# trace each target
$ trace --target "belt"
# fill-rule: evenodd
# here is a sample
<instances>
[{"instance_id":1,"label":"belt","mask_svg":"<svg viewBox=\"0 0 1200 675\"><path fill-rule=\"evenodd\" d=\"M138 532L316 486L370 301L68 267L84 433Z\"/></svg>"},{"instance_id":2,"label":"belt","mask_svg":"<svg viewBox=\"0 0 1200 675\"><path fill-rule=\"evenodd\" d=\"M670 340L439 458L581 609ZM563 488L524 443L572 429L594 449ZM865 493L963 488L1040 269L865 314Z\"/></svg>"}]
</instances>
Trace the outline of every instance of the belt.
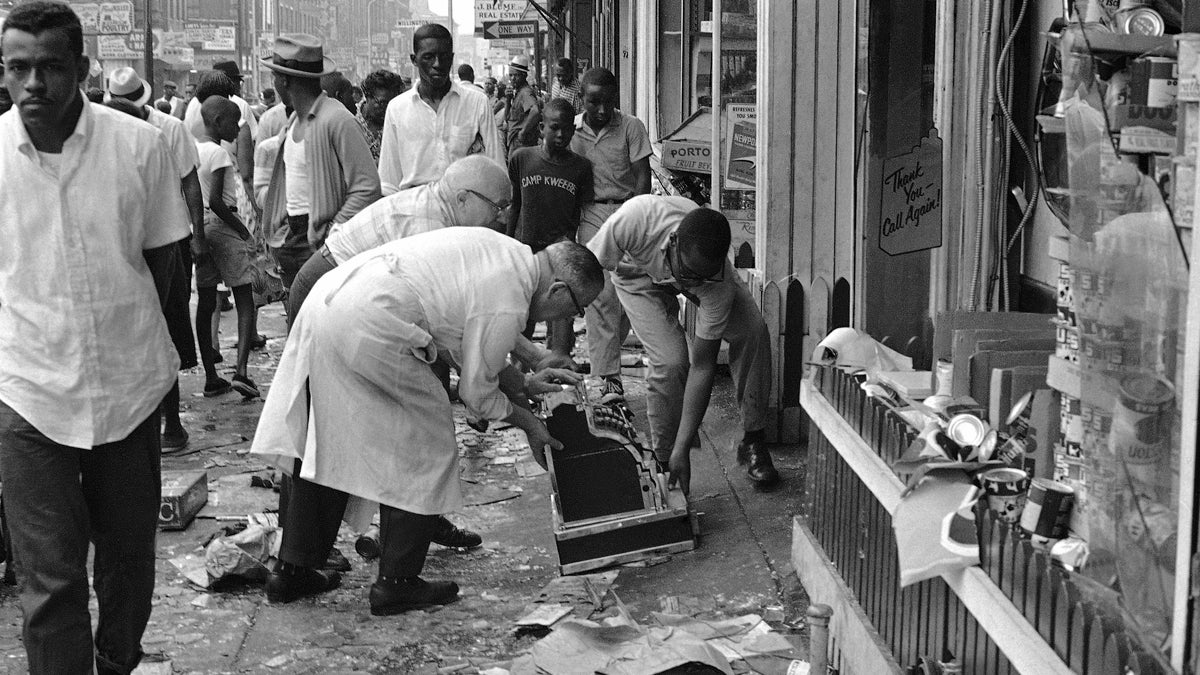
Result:
<instances>
[{"instance_id":1,"label":"belt","mask_svg":"<svg viewBox=\"0 0 1200 675\"><path fill-rule=\"evenodd\" d=\"M600 204L612 205L616 205L623 204L628 199L610 199L604 200L598 199L593 201L593 203Z\"/></svg>"},{"instance_id":2,"label":"belt","mask_svg":"<svg viewBox=\"0 0 1200 675\"><path fill-rule=\"evenodd\" d=\"M336 267L338 264L331 252L326 245L322 245L318 253L331 265Z\"/></svg>"}]
</instances>

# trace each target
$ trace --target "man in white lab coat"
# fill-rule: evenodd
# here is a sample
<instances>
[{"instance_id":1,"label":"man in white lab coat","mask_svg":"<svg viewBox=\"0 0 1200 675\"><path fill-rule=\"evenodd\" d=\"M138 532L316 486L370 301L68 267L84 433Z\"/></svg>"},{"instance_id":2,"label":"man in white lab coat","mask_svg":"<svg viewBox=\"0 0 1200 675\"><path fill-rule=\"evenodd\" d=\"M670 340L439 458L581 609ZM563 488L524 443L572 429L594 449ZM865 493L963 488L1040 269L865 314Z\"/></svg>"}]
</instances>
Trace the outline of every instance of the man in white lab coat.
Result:
<instances>
[{"instance_id":1,"label":"man in white lab coat","mask_svg":"<svg viewBox=\"0 0 1200 675\"><path fill-rule=\"evenodd\" d=\"M446 353L460 367L459 397L477 418L507 422L525 431L536 460L544 466L546 446L560 447L526 406L529 397L556 376L578 378L564 370L526 381L506 361L528 320L560 319L579 313L604 287L600 264L586 248L571 242L556 243L536 255L519 242L486 228L450 228L397 240L360 255L330 271L316 283L298 314L261 416L252 452L276 456L295 478L277 569L267 579L267 599L281 603L336 588L341 576L320 569L333 542L350 495L381 504L381 553L379 577L369 593L372 614L385 615L455 600L459 587L452 581L426 582L419 577L438 516L462 507L451 404L430 366L439 353Z\"/></svg>"}]
</instances>

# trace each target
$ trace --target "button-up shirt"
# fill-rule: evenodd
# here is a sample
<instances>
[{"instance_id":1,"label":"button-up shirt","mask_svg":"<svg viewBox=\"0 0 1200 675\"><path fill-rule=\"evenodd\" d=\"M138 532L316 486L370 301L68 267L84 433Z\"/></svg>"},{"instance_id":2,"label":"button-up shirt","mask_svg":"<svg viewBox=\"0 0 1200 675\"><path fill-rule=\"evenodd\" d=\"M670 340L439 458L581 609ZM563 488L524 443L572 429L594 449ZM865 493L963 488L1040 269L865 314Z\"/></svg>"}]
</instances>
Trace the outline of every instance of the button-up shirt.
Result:
<instances>
[{"instance_id":1,"label":"button-up shirt","mask_svg":"<svg viewBox=\"0 0 1200 675\"><path fill-rule=\"evenodd\" d=\"M597 133L584 121L582 113L576 116L576 132L572 139L571 148L574 152L590 160L593 164L595 191L595 200L600 201L620 201L628 199L637 193L638 187L632 168L633 164L652 155L653 151L644 124L636 118L615 110L611 122Z\"/></svg>"},{"instance_id":2,"label":"button-up shirt","mask_svg":"<svg viewBox=\"0 0 1200 675\"><path fill-rule=\"evenodd\" d=\"M379 174L384 195L438 180L452 162L471 154L483 153L503 166L505 162L504 150L486 95L479 90L452 83L450 89L440 102L436 110L419 96L419 85L395 97L387 106L379 163Z\"/></svg>"},{"instance_id":3,"label":"button-up shirt","mask_svg":"<svg viewBox=\"0 0 1200 675\"><path fill-rule=\"evenodd\" d=\"M62 148L57 176L42 160L16 111L0 116L0 220L9 231L0 250L0 399L54 442L85 449L125 438L154 411L174 382L179 361L167 331L153 277L143 257L143 250L163 247L189 235L189 219L179 185L178 171L162 136L154 127L111 109L85 103L75 129Z\"/></svg>"},{"instance_id":4,"label":"button-up shirt","mask_svg":"<svg viewBox=\"0 0 1200 675\"><path fill-rule=\"evenodd\" d=\"M736 292L735 284L743 283L726 259L722 281L707 282L684 288L677 283L667 258L670 235L675 232L686 214L697 208L695 202L687 198L641 195L628 200L606 221L588 245L604 268L622 274L644 274L657 284L673 286L698 306L695 328L696 335L702 339L721 339L731 315Z\"/></svg>"},{"instance_id":5,"label":"button-up shirt","mask_svg":"<svg viewBox=\"0 0 1200 675\"><path fill-rule=\"evenodd\" d=\"M380 156L382 137L383 133L381 129L378 131L373 130L362 115L361 108L355 117L366 139L373 158L378 162Z\"/></svg>"},{"instance_id":6,"label":"button-up shirt","mask_svg":"<svg viewBox=\"0 0 1200 675\"><path fill-rule=\"evenodd\" d=\"M577 78L567 85L563 85L556 79L552 84L551 89L550 100L562 98L571 103L574 108L577 115L583 113L583 103L580 80Z\"/></svg>"},{"instance_id":7,"label":"button-up shirt","mask_svg":"<svg viewBox=\"0 0 1200 675\"><path fill-rule=\"evenodd\" d=\"M437 196L438 182L402 191L383 198L369 206L348 221L333 227L325 243L336 262L341 264L358 254L395 240L438 229L451 225L453 216L445 201Z\"/></svg>"},{"instance_id":8,"label":"button-up shirt","mask_svg":"<svg viewBox=\"0 0 1200 675\"><path fill-rule=\"evenodd\" d=\"M147 122L159 129L167 143L175 162L179 177L183 178L198 168L199 160L196 148L196 142L181 120L150 107L146 107L147 115Z\"/></svg>"}]
</instances>

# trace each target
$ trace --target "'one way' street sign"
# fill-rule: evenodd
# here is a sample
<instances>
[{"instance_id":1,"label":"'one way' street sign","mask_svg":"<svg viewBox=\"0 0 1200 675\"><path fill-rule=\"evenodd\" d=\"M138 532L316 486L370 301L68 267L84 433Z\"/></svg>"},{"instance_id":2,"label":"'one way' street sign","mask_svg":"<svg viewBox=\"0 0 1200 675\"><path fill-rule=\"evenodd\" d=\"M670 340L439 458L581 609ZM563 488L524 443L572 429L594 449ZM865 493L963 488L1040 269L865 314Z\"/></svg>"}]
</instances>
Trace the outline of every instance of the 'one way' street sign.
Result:
<instances>
[{"instance_id":1,"label":"'one way' street sign","mask_svg":"<svg viewBox=\"0 0 1200 675\"><path fill-rule=\"evenodd\" d=\"M483 35L485 39L537 38L538 21L497 21L497 22L483 22Z\"/></svg>"}]
</instances>

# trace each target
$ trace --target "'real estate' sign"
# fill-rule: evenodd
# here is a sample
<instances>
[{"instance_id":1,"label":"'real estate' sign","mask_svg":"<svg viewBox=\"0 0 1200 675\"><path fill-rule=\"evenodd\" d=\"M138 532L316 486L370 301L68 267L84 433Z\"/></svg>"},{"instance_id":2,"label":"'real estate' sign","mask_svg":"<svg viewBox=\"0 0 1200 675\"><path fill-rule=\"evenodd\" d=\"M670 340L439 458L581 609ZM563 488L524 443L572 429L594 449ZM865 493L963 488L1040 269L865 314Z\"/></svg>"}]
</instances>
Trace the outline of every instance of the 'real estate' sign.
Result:
<instances>
[{"instance_id":1,"label":"'real estate' sign","mask_svg":"<svg viewBox=\"0 0 1200 675\"><path fill-rule=\"evenodd\" d=\"M880 227L879 246L883 251L894 256L942 246L942 142L935 129L930 129L928 135L909 152L886 160L883 165L880 205Z\"/></svg>"}]
</instances>

